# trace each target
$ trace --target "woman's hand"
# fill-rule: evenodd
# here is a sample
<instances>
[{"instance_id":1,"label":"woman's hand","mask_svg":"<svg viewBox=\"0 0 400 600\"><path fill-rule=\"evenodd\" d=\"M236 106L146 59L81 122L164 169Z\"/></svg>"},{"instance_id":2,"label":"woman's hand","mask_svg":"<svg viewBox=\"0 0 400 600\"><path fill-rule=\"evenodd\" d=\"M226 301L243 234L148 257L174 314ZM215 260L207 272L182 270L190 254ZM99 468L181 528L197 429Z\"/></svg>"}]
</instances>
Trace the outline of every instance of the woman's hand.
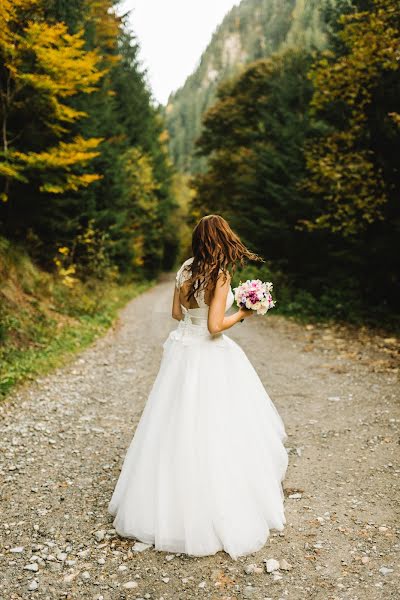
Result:
<instances>
[{"instance_id":1,"label":"woman's hand","mask_svg":"<svg viewBox=\"0 0 400 600\"><path fill-rule=\"evenodd\" d=\"M248 309L244 307L241 307L238 312L240 313L240 317L241 321L243 319L251 316L254 315L255 311L251 309Z\"/></svg>"}]
</instances>

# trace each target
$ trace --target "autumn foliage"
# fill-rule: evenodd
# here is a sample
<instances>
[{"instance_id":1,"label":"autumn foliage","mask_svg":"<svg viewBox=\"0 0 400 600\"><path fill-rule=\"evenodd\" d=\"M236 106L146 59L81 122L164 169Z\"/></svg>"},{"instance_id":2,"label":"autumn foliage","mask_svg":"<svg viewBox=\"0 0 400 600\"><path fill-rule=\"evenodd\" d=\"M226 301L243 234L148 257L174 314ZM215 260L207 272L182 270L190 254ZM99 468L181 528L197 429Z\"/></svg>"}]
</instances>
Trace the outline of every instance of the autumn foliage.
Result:
<instances>
[{"instance_id":1,"label":"autumn foliage","mask_svg":"<svg viewBox=\"0 0 400 600\"><path fill-rule=\"evenodd\" d=\"M65 23L47 23L41 13L39 0L19 0L2 7L2 36L0 40L1 73L1 116L2 146L0 165L0 174L4 177L5 183L1 198L5 202L9 200L9 190L12 179L27 183L35 175L40 179L40 191L58 193L88 185L98 178L98 174L78 173L77 168L87 165L97 154L96 150L101 140L95 138L87 139L77 136L69 141L71 124L85 116L85 112L74 107L68 100L80 93L92 93L104 73L98 68L100 60L96 51L86 51L83 33L70 34ZM45 149L37 151L41 144L36 137L22 151L18 148L26 123L22 116L31 110L35 111L33 115L42 125L41 134L46 136Z\"/></svg>"},{"instance_id":2,"label":"autumn foliage","mask_svg":"<svg viewBox=\"0 0 400 600\"><path fill-rule=\"evenodd\" d=\"M80 265L85 264L87 274L94 273L95 268L89 266L87 248L79 242L89 229L97 239L102 239L108 257L103 266L117 265L122 272L150 275L160 269L167 254L170 262L175 255L164 252L166 240L170 238L169 219L173 206L170 190L171 170L162 136L164 127L158 108L154 104L137 57L138 46L123 17L117 14L113 0L73 0L65 4L48 0L4 0L0 5L0 233L24 244L35 258L51 269L55 264L51 257L71 263L65 269L85 275ZM151 205L151 220L142 219L144 196ZM153 257L149 254L150 240L154 242ZM139 170L131 175L133 163Z\"/></svg>"},{"instance_id":3,"label":"autumn foliage","mask_svg":"<svg viewBox=\"0 0 400 600\"><path fill-rule=\"evenodd\" d=\"M398 164L400 153L399 101L400 95L400 13L397 0L337 0L325 14L328 45L325 50L287 49L250 65L237 77L220 86L217 100L204 117L202 133L197 143L197 154L207 161L207 168L192 180L196 194L193 203L193 218L205 212L220 212L226 216L254 250L266 258L276 282L289 291L282 304L298 310L303 306L326 307L322 312L346 319L350 317L376 321L397 311L400 298L398 240L400 236L400 174Z\"/></svg>"},{"instance_id":4,"label":"autumn foliage","mask_svg":"<svg viewBox=\"0 0 400 600\"><path fill-rule=\"evenodd\" d=\"M343 51L338 54L328 49L309 72L315 90L310 104L314 114L323 118L331 125L330 131L315 142L306 150L307 166L310 174L306 188L315 196L324 198L323 212L313 221L306 221L309 228L326 228L348 235L356 233L375 221L384 219L384 207L391 194L391 176L385 166L377 135L376 125L386 130L386 137L398 137L399 108L400 36L400 12L397 0L374 0L370 9L340 16L338 24L340 28L337 34L342 44Z\"/></svg>"}]
</instances>

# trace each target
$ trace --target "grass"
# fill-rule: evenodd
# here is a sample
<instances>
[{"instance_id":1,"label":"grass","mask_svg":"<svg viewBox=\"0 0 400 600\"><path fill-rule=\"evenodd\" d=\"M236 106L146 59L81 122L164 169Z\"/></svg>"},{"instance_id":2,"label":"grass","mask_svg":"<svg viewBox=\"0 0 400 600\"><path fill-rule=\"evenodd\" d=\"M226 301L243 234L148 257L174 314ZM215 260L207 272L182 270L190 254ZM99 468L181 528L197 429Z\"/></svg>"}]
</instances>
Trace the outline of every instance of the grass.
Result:
<instances>
[{"instance_id":1,"label":"grass","mask_svg":"<svg viewBox=\"0 0 400 600\"><path fill-rule=\"evenodd\" d=\"M79 282L70 289L56 277L37 268L25 253L0 237L0 399L5 397L16 385L36 378L65 363L77 352L88 346L111 326L117 317L118 310L130 300L155 283L151 281L119 284L111 274L101 281L91 280L85 283ZM305 323L342 323L356 325L367 325L397 333L400 328L399 322L393 316L363 307L358 297L347 290L322 290L317 297L305 290L292 287L280 273L273 273L264 265L250 265L236 273L232 283L233 287L246 279L260 278L274 283L274 297L278 302L270 316L281 315Z\"/></svg>"},{"instance_id":2,"label":"grass","mask_svg":"<svg viewBox=\"0 0 400 600\"><path fill-rule=\"evenodd\" d=\"M150 287L154 282L149 281L119 284L114 280L80 283L71 290L55 277L37 268L24 253L8 246L4 252L0 246L0 399L5 397L16 385L36 378L65 363L77 352L88 346L114 323L119 310L130 300Z\"/></svg>"},{"instance_id":3,"label":"grass","mask_svg":"<svg viewBox=\"0 0 400 600\"><path fill-rule=\"evenodd\" d=\"M151 281L121 286L114 286L106 292L101 308L94 314L79 315L71 319L63 320L61 326L59 318L44 318L39 313L36 317L36 322L25 328L26 319L16 318L8 319L8 327L2 322L2 329L7 329L8 335L3 334L3 341L0 347L0 398L6 396L16 385L35 378L48 372L53 369L66 363L72 355L88 346L111 326L115 320L119 309L124 306L127 302L150 287ZM16 332L23 336L27 341L26 345L19 343L16 339Z\"/></svg>"},{"instance_id":4,"label":"grass","mask_svg":"<svg viewBox=\"0 0 400 600\"><path fill-rule=\"evenodd\" d=\"M238 285L240 281L244 281L248 279L260 279L264 281L272 281L274 285L273 296L277 302L275 308L271 311L271 315L281 315L302 323L323 323L328 324L337 323L358 326L367 326L373 329L378 329L392 333L400 333L400 321L399 316L391 313L385 305L365 305L362 300L361 294L352 289L351 283L341 289L334 287L321 287L319 294L313 294L309 290L296 287L281 273L274 273L266 265L248 265L234 274L233 286Z\"/></svg>"}]
</instances>

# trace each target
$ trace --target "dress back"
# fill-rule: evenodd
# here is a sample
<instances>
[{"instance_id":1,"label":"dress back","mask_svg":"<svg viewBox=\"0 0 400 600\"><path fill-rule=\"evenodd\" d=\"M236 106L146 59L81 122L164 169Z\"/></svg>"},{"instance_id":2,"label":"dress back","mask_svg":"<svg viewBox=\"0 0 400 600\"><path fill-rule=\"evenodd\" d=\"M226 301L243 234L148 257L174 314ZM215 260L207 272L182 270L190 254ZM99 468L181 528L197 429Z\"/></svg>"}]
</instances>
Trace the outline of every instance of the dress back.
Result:
<instances>
[{"instance_id":1,"label":"dress back","mask_svg":"<svg viewBox=\"0 0 400 600\"><path fill-rule=\"evenodd\" d=\"M206 302L205 295L205 290L200 289L195 291L194 297L197 303L198 307L189 308L181 304L182 311L185 319L190 319L192 324L204 325L204 320L207 324L209 306ZM191 257L182 264L176 275L176 286L178 290L192 277L191 265L193 261L193 257ZM231 287L227 296L225 311L226 311L233 305L234 297Z\"/></svg>"}]
</instances>

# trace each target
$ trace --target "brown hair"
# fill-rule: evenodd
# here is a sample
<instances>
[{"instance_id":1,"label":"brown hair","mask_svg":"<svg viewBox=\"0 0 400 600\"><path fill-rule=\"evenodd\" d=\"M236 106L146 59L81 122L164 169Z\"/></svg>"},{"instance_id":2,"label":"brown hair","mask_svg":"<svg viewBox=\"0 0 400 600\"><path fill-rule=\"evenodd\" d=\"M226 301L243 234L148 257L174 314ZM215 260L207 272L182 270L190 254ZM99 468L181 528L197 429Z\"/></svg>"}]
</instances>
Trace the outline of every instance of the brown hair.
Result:
<instances>
[{"instance_id":1,"label":"brown hair","mask_svg":"<svg viewBox=\"0 0 400 600\"><path fill-rule=\"evenodd\" d=\"M238 236L234 233L225 219L219 215L210 214L202 217L192 232L192 245L193 261L191 265L192 278L186 300L190 300L198 289L209 290L212 298L216 285L220 270L224 273L224 281L226 281L228 271L234 272L237 264L244 265L246 259L264 262L263 258L247 249Z\"/></svg>"}]
</instances>

